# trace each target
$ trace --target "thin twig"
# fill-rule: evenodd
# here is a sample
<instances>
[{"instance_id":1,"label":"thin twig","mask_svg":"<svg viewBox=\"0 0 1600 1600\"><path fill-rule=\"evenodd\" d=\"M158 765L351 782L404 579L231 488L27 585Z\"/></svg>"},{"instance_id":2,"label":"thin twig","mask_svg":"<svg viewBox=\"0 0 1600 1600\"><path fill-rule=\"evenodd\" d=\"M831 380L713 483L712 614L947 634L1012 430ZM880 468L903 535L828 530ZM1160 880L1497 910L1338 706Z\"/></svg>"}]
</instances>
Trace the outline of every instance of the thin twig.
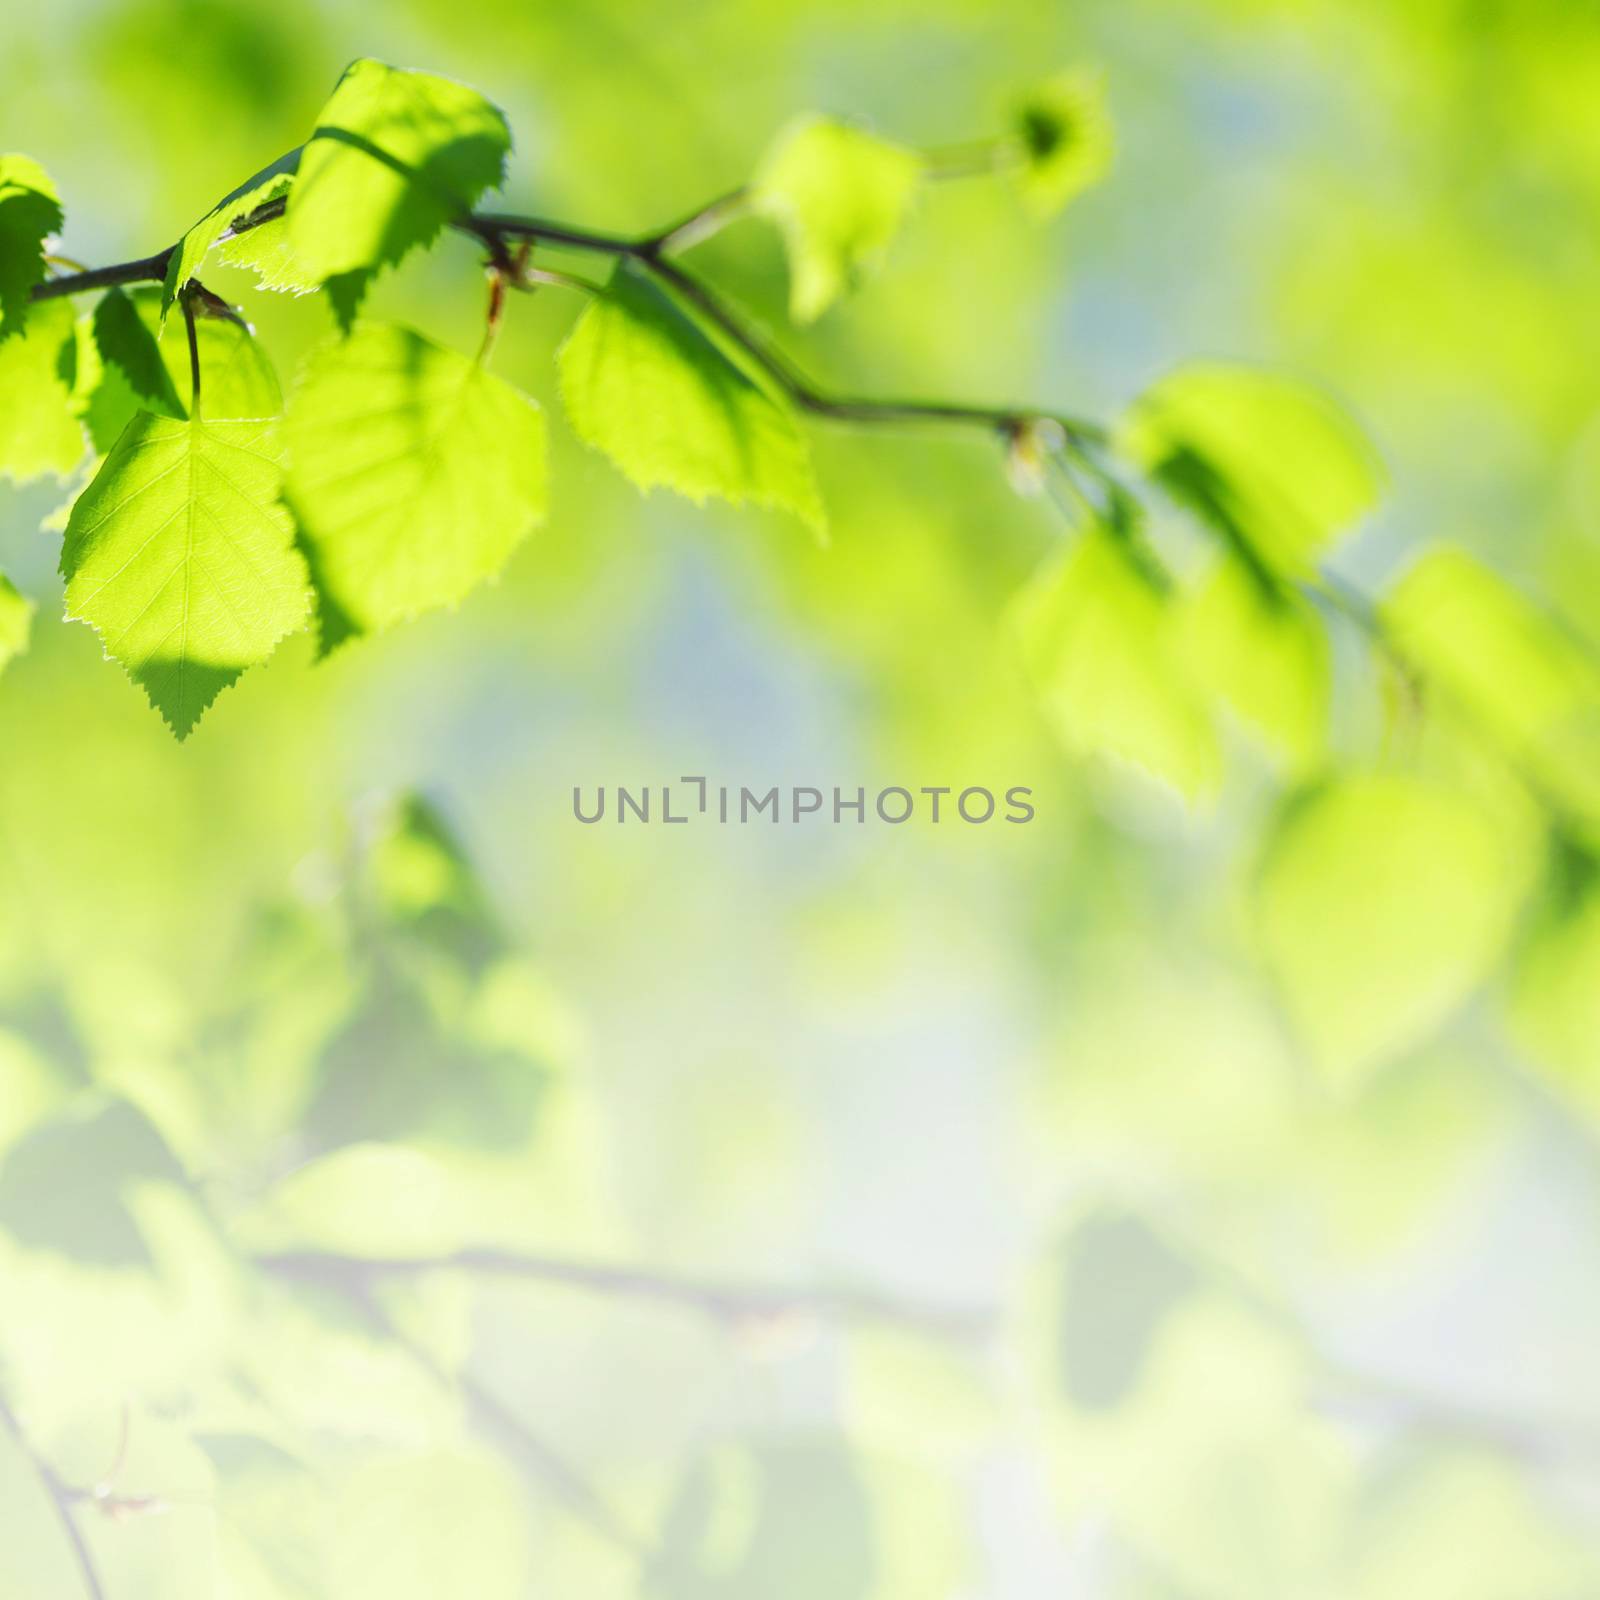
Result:
<instances>
[{"instance_id":1,"label":"thin twig","mask_svg":"<svg viewBox=\"0 0 1600 1600\"><path fill-rule=\"evenodd\" d=\"M201 415L201 366L196 326L195 297L192 284L186 284L180 294L187 338L191 376L191 417L197 422Z\"/></svg>"},{"instance_id":2,"label":"thin twig","mask_svg":"<svg viewBox=\"0 0 1600 1600\"><path fill-rule=\"evenodd\" d=\"M31 1465L50 1499L67 1540L89 1600L106 1600L106 1592L101 1582L86 1540L73 1508L73 1496L51 1467L30 1445L18 1417L4 1397L0 1395L0 1423L11 1436Z\"/></svg>"}]
</instances>

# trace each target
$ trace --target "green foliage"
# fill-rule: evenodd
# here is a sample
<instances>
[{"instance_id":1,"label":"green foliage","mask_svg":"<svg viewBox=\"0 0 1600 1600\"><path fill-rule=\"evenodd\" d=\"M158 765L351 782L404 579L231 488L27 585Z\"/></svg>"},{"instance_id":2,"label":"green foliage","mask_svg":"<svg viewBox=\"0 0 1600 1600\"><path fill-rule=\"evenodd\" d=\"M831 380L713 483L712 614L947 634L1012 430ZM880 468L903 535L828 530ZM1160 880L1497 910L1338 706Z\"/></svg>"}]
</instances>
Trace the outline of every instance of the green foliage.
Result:
<instances>
[{"instance_id":1,"label":"green foliage","mask_svg":"<svg viewBox=\"0 0 1600 1600\"><path fill-rule=\"evenodd\" d=\"M1121 448L1171 494L1220 531L1242 557L1271 575L1293 579L1304 577L1376 502L1381 476L1369 444L1348 417L1316 390L1267 371L1218 363L1187 366L1153 388L1138 401L1124 423Z\"/></svg>"},{"instance_id":2,"label":"green foliage","mask_svg":"<svg viewBox=\"0 0 1600 1600\"><path fill-rule=\"evenodd\" d=\"M1454 710L1501 747L1535 785L1600 840L1600 671L1592 651L1492 572L1461 551L1445 548L1425 554L1402 579L1385 602L1385 615L1404 656L1440 696L1445 710Z\"/></svg>"},{"instance_id":3,"label":"green foliage","mask_svg":"<svg viewBox=\"0 0 1600 1600\"><path fill-rule=\"evenodd\" d=\"M62 227L63 213L55 187L40 165L24 155L0 155L0 339L16 333L26 322L31 291L45 274L43 241Z\"/></svg>"},{"instance_id":4,"label":"green foliage","mask_svg":"<svg viewBox=\"0 0 1600 1600\"><path fill-rule=\"evenodd\" d=\"M282 638L302 624L306 609L304 571L292 545L291 521L277 500L282 471L277 425L270 420L176 420L141 412L130 422L75 507L66 530L62 559L68 617L90 623L181 740L187 736L211 702L248 667L266 658Z\"/></svg>"},{"instance_id":5,"label":"green foliage","mask_svg":"<svg viewBox=\"0 0 1600 1600\"><path fill-rule=\"evenodd\" d=\"M1257 734L1289 770L1309 767L1319 759L1326 745L1332 672L1328 639L1310 606L1296 595L1261 585L1252 571L1239 560L1225 556L1181 602L1177 626L1179 655L1195 681L1209 696L1228 705Z\"/></svg>"},{"instance_id":6,"label":"green foliage","mask_svg":"<svg viewBox=\"0 0 1600 1600\"><path fill-rule=\"evenodd\" d=\"M1015 618L1026 664L1048 718L1069 749L1078 754L1111 756L1151 773L1191 799L1202 796L1215 788L1220 772L1220 755L1210 718L1179 655L1166 598L1111 531L1092 528L1066 558L1041 572L1018 602Z\"/></svg>"},{"instance_id":7,"label":"green foliage","mask_svg":"<svg viewBox=\"0 0 1600 1600\"><path fill-rule=\"evenodd\" d=\"M1259 891L1264 957L1282 987L1285 1003L1332 1081L1348 1088L1423 1040L1468 998L1503 951L1529 876L1524 842L1466 795L1397 772L1343 776L1294 799L1268 844Z\"/></svg>"},{"instance_id":8,"label":"green foliage","mask_svg":"<svg viewBox=\"0 0 1600 1600\"><path fill-rule=\"evenodd\" d=\"M475 585L496 574L545 509L545 438L543 418L533 403L476 363L406 329L369 323L314 353L295 388L287 424L291 461L286 489L319 598L325 648L352 633L377 631L433 607L456 604Z\"/></svg>"},{"instance_id":9,"label":"green foliage","mask_svg":"<svg viewBox=\"0 0 1600 1600\"><path fill-rule=\"evenodd\" d=\"M60 299L33 306L23 332L0 340L0 475L22 483L49 473L63 478L77 466L84 453L83 431L72 411L72 389L75 343L71 304Z\"/></svg>"},{"instance_id":10,"label":"green foliage","mask_svg":"<svg viewBox=\"0 0 1600 1600\"><path fill-rule=\"evenodd\" d=\"M172 253L163 286L162 313L166 313L183 287L195 277L208 253L223 236L258 207L286 196L299 167L302 151L297 147L237 186L187 232Z\"/></svg>"},{"instance_id":11,"label":"green foliage","mask_svg":"<svg viewBox=\"0 0 1600 1600\"><path fill-rule=\"evenodd\" d=\"M1105 102L1102 76L1091 69L1067 70L1034 87L1017 105L1013 120L1023 156L1018 179L1025 201L1035 213L1043 217L1059 210L1085 190L1103 179L1110 170L1114 152L1113 128Z\"/></svg>"},{"instance_id":12,"label":"green foliage","mask_svg":"<svg viewBox=\"0 0 1600 1600\"><path fill-rule=\"evenodd\" d=\"M360 284L380 267L396 264L411 248L431 243L442 227L474 205L484 191L501 183L511 138L503 115L476 92L434 75L401 70L365 58L350 65L321 114L301 157L287 206L288 240L301 271L319 282L358 275Z\"/></svg>"},{"instance_id":13,"label":"green foliage","mask_svg":"<svg viewBox=\"0 0 1600 1600\"><path fill-rule=\"evenodd\" d=\"M33 606L4 575L0 573L0 671L26 650L31 629Z\"/></svg>"},{"instance_id":14,"label":"green foliage","mask_svg":"<svg viewBox=\"0 0 1600 1600\"><path fill-rule=\"evenodd\" d=\"M562 399L575 432L587 443L606 453L641 490L664 485L700 503L708 496L789 510L821 536L827 526L807 447L791 405L737 367L677 305L629 271L619 269L605 291L582 315L559 356Z\"/></svg>"},{"instance_id":15,"label":"green foliage","mask_svg":"<svg viewBox=\"0 0 1600 1600\"><path fill-rule=\"evenodd\" d=\"M752 205L780 225L788 248L791 282L791 314L797 322L811 322L848 290L859 274L879 264L905 219L921 181L924 164L917 153L837 120L813 116L800 120L784 132L764 160L753 185Z\"/></svg>"}]
</instances>

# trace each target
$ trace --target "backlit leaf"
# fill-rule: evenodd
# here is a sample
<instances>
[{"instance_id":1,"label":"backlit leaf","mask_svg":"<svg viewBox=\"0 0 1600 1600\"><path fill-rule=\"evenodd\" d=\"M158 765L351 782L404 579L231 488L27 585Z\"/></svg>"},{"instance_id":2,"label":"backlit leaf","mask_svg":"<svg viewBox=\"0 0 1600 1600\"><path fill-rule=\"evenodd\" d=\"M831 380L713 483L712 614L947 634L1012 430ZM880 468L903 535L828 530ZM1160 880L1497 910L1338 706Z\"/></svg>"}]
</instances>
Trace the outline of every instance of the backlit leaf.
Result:
<instances>
[{"instance_id":1,"label":"backlit leaf","mask_svg":"<svg viewBox=\"0 0 1600 1600\"><path fill-rule=\"evenodd\" d=\"M1078 756L1112 756L1169 782L1183 795L1193 799L1215 788L1221 763L1214 728L1175 652L1167 603L1111 534L1097 529L1086 535L1065 560L1042 571L1019 599L1015 616L1026 663L1048 719L1065 745Z\"/></svg>"},{"instance_id":2,"label":"backlit leaf","mask_svg":"<svg viewBox=\"0 0 1600 1600\"><path fill-rule=\"evenodd\" d=\"M33 611L33 604L17 591L4 575L0 573L0 670L27 649Z\"/></svg>"},{"instance_id":3,"label":"backlit leaf","mask_svg":"<svg viewBox=\"0 0 1600 1600\"><path fill-rule=\"evenodd\" d=\"M917 153L839 121L813 115L787 129L763 162L752 189L753 208L777 222L784 234L790 262L792 316L798 321L812 321L848 290L857 275L878 263L905 219L922 177L923 163Z\"/></svg>"},{"instance_id":4,"label":"backlit leaf","mask_svg":"<svg viewBox=\"0 0 1600 1600\"><path fill-rule=\"evenodd\" d=\"M1310 607L1296 596L1265 589L1239 561L1225 559L1179 604L1177 649L1201 686L1229 706L1291 767L1303 767L1317 757L1325 742L1331 684L1328 640Z\"/></svg>"},{"instance_id":5,"label":"backlit leaf","mask_svg":"<svg viewBox=\"0 0 1600 1600\"><path fill-rule=\"evenodd\" d=\"M471 209L484 191L501 183L511 137L503 114L478 93L447 79L360 59L347 69L305 146L288 203L289 241L302 269L319 280L396 263L413 246L428 243L449 220Z\"/></svg>"},{"instance_id":6,"label":"backlit leaf","mask_svg":"<svg viewBox=\"0 0 1600 1600\"><path fill-rule=\"evenodd\" d=\"M282 476L277 428L272 420L177 420L142 413L133 419L74 508L66 532L62 559L68 618L90 622L180 739L188 734L217 695L249 666L265 659L283 636L302 625L307 605L303 566L293 549L291 524L277 497Z\"/></svg>"},{"instance_id":7,"label":"backlit leaf","mask_svg":"<svg viewBox=\"0 0 1600 1600\"><path fill-rule=\"evenodd\" d=\"M751 380L663 295L629 272L619 271L602 297L589 306L563 346L559 358L561 392L573 428L585 442L606 453L641 490L662 484L699 503L709 496L789 510L820 534L826 523L805 440L791 406Z\"/></svg>"},{"instance_id":8,"label":"backlit leaf","mask_svg":"<svg viewBox=\"0 0 1600 1600\"><path fill-rule=\"evenodd\" d=\"M0 340L0 474L21 483L48 473L63 478L82 460L85 446L83 431L73 411L72 373L76 344L73 310L66 299L54 299L33 306L23 332Z\"/></svg>"},{"instance_id":9,"label":"backlit leaf","mask_svg":"<svg viewBox=\"0 0 1600 1600\"><path fill-rule=\"evenodd\" d=\"M1464 712L1554 796L1600 828L1600 667L1585 647L1551 617L1464 551L1444 547L1422 556L1383 603L1383 615L1403 655L1443 697L1443 703Z\"/></svg>"},{"instance_id":10,"label":"backlit leaf","mask_svg":"<svg viewBox=\"0 0 1600 1600\"><path fill-rule=\"evenodd\" d=\"M1372 449L1354 422L1320 391L1266 370L1221 363L1199 363L1182 368L1141 396L1123 423L1120 447L1175 498L1217 529L1242 557L1288 579L1310 575L1319 557L1371 510L1378 497L1382 476Z\"/></svg>"},{"instance_id":11,"label":"backlit leaf","mask_svg":"<svg viewBox=\"0 0 1600 1600\"><path fill-rule=\"evenodd\" d=\"M345 631L375 631L425 610L455 604L476 585L499 572L509 555L543 514L546 472L544 419L533 402L478 364L407 329L371 323L313 353L293 395L286 425L292 458L286 487L324 611L325 636L329 609L344 619Z\"/></svg>"},{"instance_id":12,"label":"backlit leaf","mask_svg":"<svg viewBox=\"0 0 1600 1600\"><path fill-rule=\"evenodd\" d=\"M301 150L298 146L246 180L232 191L186 233L171 257L163 287L161 306L163 316L172 305L180 289L198 273L201 264L212 247L234 224L268 201L281 198L286 194L300 163Z\"/></svg>"},{"instance_id":13,"label":"backlit leaf","mask_svg":"<svg viewBox=\"0 0 1600 1600\"><path fill-rule=\"evenodd\" d=\"M1113 128L1105 103L1103 82L1099 72L1081 68L1065 71L1033 87L1015 108L1014 123L1024 158L1017 178L1028 207L1041 217L1057 211L1108 174L1114 154Z\"/></svg>"},{"instance_id":14,"label":"backlit leaf","mask_svg":"<svg viewBox=\"0 0 1600 1600\"><path fill-rule=\"evenodd\" d=\"M1420 1044L1468 998L1503 950L1529 875L1526 853L1493 818L1460 793L1399 773L1373 773L1336 779L1290 805L1267 849L1258 893L1263 951L1293 1017L1322 1068L1338 1084L1356 1084L1399 1053Z\"/></svg>"},{"instance_id":15,"label":"backlit leaf","mask_svg":"<svg viewBox=\"0 0 1600 1600\"><path fill-rule=\"evenodd\" d=\"M29 314L31 289L44 277L43 241L60 229L64 217L52 180L35 161L21 154L0 155L0 339L19 331Z\"/></svg>"}]
</instances>

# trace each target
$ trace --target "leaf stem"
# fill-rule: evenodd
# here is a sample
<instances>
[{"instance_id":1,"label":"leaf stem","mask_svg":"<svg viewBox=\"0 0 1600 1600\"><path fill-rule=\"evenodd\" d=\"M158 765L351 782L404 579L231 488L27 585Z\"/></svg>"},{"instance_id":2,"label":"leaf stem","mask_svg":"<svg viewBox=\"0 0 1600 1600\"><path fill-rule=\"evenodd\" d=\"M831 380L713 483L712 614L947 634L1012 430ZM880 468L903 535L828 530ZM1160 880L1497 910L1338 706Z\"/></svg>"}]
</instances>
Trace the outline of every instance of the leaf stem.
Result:
<instances>
[{"instance_id":1,"label":"leaf stem","mask_svg":"<svg viewBox=\"0 0 1600 1600\"><path fill-rule=\"evenodd\" d=\"M195 296L192 285L185 285L181 297L190 362L191 382L191 419L198 421L201 415L201 366L196 325Z\"/></svg>"}]
</instances>

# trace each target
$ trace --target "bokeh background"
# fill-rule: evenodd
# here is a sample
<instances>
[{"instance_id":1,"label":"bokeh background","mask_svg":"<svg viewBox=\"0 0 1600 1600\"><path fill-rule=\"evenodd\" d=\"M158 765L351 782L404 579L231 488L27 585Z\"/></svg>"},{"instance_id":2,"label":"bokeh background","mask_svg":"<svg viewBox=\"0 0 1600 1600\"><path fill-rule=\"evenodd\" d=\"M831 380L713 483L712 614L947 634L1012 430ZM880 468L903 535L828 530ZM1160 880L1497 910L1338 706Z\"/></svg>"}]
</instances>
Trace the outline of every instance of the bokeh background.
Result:
<instances>
[{"instance_id":1,"label":"bokeh background","mask_svg":"<svg viewBox=\"0 0 1600 1600\"><path fill-rule=\"evenodd\" d=\"M1258 963L1251 889L1279 790L1245 759L1209 805L1062 752L1028 688L1007 627L1011 599L1067 535L1049 503L1018 498L982 437L816 432L832 545L781 519L636 494L561 424L551 355L580 307L556 290L516 301L496 361L552 414L552 514L493 588L319 665L302 638L232 689L181 748L83 627L58 622L53 485L0 494L0 565L41 602L32 648L0 686L0 1389L26 1443L0 1433L0 1574L27 1600L85 1592L36 1467L54 1474L113 1600L670 1594L707 1600L1198 1600L1573 1600L1600 1592L1600 1275L1593 1089L1516 1048L1493 985L1353 1086L1320 1077ZM1186 357L1258 358L1327 383L1377 440L1391 488L1342 566L1379 583L1427 539L1449 537L1600 629L1600 12L1575 0L1159 0L508 4L66 0L9 15L0 63L0 146L35 155L62 189L70 254L97 263L155 250L305 131L347 60L363 54L461 77L507 108L518 142L506 207L626 231L664 223L744 178L793 114L820 108L921 146L985 134L1041 70L1101 64L1120 144L1114 176L1041 229L1002 183L930 191L883 273L789 347L842 388L1037 402L1107 419ZM736 784L1032 786L1030 826L578 827L573 786L670 783L685 773ZM475 254L455 239L382 281L373 308L471 350L484 304ZM778 239L746 221L696 256L706 273L776 323L787 289ZM245 305L285 376L329 324L322 305L262 295L220 270L207 283ZM406 1259L467 1248L523 1253L577 1273L324 1271L303 1252ZM1350 761L1383 738L1360 687L1338 725Z\"/></svg>"}]
</instances>

